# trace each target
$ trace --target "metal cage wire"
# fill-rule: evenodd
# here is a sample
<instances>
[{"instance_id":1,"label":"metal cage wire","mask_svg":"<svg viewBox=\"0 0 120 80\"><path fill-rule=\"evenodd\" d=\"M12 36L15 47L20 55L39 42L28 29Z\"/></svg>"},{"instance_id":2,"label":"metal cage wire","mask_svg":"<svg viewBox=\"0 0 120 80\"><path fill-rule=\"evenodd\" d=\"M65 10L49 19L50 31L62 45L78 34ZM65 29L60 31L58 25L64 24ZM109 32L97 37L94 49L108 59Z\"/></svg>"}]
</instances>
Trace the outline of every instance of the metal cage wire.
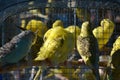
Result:
<instances>
[{"instance_id":1,"label":"metal cage wire","mask_svg":"<svg viewBox=\"0 0 120 80\"><path fill-rule=\"evenodd\" d=\"M115 24L115 29L109 41L106 46L112 48L112 46L115 40L118 36L120 31L119 27L120 21L119 23L120 15L120 3L118 2L106 1L102 1L80 0L63 0L59 1L55 0L55 2L49 3L41 2L40 0L30 1L29 0L27 1L20 2L6 6L3 10L0 11L0 21L1 29L0 37L1 39L0 44L1 46L12 39L12 37L20 33L22 31L16 27L20 27L21 26L21 22L22 20L26 20L27 22L23 25L26 26L28 22L32 19L35 19L43 21L47 26L50 29L54 21L60 19L58 20L62 20L64 24L64 27L71 25L81 26L82 22L86 20L87 20L87 15L88 11L90 12L91 16L92 26L94 28L95 28L99 25L101 20L105 18L108 18L112 20L116 25ZM32 80L38 68L37 66L32 66L30 65L33 63L29 62L26 64L30 66L29 68L25 68L21 70L19 70L19 62L17 70L8 72L3 74L1 72L2 78L4 80ZM44 80L60 80L54 76L51 77L46 79L44 78L50 71L48 70L52 69L48 67L44 72L43 71L42 78L40 75L40 80L41 80L41 78ZM85 10L83 14L84 14L83 20L80 20L76 15L76 10L77 8L81 8L81 9ZM84 80L84 79L82 75L85 71L89 70L87 66L83 65L82 65L81 69L83 69L83 71L78 73L79 79L76 79L76 80L80 80L80 79ZM35 10L35 9L39 10L38 12L34 14L29 12L31 10ZM71 67L71 65L68 65L67 67L72 70L77 68L77 66ZM75 57L73 58L77 59L81 57L74 51L75 52L72 52L77 54L73 56ZM46 13L45 9L48 8L49 8L50 12ZM107 54L104 51L100 53L103 54ZM72 75L70 75L71 79L69 80L75 80L75 79L72 79ZM66 74L71 74L71 72L69 73L63 73ZM56 68L56 69L61 67L53 67ZM95 19L92 20L92 17L93 18ZM68 71L70 71L69 69Z\"/></svg>"}]
</instances>

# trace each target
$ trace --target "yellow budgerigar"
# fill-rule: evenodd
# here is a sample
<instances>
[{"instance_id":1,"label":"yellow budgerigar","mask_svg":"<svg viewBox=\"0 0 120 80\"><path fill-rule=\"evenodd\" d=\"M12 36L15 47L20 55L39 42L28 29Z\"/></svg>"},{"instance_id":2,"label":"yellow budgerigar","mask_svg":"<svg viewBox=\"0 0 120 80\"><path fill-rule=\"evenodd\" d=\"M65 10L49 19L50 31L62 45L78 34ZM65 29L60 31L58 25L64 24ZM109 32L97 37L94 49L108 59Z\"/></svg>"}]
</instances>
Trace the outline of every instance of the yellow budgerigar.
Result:
<instances>
[{"instance_id":1,"label":"yellow budgerigar","mask_svg":"<svg viewBox=\"0 0 120 80\"><path fill-rule=\"evenodd\" d=\"M28 23L29 22L31 21L29 20L35 20L37 18L36 22L37 21L40 21L37 19L41 18L47 20L48 20L48 15L42 13L41 9L37 8L39 9L31 9L27 11L22 13L21 15L20 13L21 23L21 27L24 28L25 28ZM31 2L29 4L33 3L32 4L35 2Z\"/></svg>"},{"instance_id":2,"label":"yellow budgerigar","mask_svg":"<svg viewBox=\"0 0 120 80\"><path fill-rule=\"evenodd\" d=\"M64 29L74 34L75 36L76 34L76 40L81 31L80 27L75 25L70 25L72 26L68 26L68 27Z\"/></svg>"},{"instance_id":3,"label":"yellow budgerigar","mask_svg":"<svg viewBox=\"0 0 120 80\"><path fill-rule=\"evenodd\" d=\"M39 37L43 37L45 33L48 29L47 27L42 21L33 19L34 20L30 20L27 25L26 28L28 30L30 30L34 32L39 31L37 33Z\"/></svg>"},{"instance_id":4,"label":"yellow budgerigar","mask_svg":"<svg viewBox=\"0 0 120 80\"><path fill-rule=\"evenodd\" d=\"M47 31L44 35L43 39L45 42L46 39L51 33L53 29L53 28L58 27L63 27L63 22L61 20L57 20L52 24L52 28Z\"/></svg>"},{"instance_id":5,"label":"yellow budgerigar","mask_svg":"<svg viewBox=\"0 0 120 80\"><path fill-rule=\"evenodd\" d=\"M73 80L74 79L79 79L79 75L78 77L77 73L73 75L73 74L75 71L75 69L71 68L70 69L65 66L60 66L61 69L51 69L51 73L48 75L53 75L51 76L56 75L54 76L58 77L58 75L62 77L63 79L63 77L69 79L71 79L71 75ZM80 30L79 26L71 25L72 26L68 26L68 27L64 29L66 30L72 33L74 34L72 35L76 35L76 37L80 34ZM54 29L49 29L51 30L48 30L44 36L44 40L46 40L47 36L49 36L50 32ZM57 23L58 25L56 26L60 26L61 25L62 27L62 25L58 23L60 23L62 22L60 20L56 20L58 21L54 21L56 22L54 23L53 24ZM76 29L76 34L75 32ZM55 26L56 25L54 25L54 26ZM48 76L47 75L47 77L48 77Z\"/></svg>"},{"instance_id":6,"label":"yellow budgerigar","mask_svg":"<svg viewBox=\"0 0 120 80\"><path fill-rule=\"evenodd\" d=\"M39 53L38 51L38 55L35 59L35 61L41 61L46 60L53 64L54 65L58 65L59 63L63 63L66 59L67 61L68 55L73 49L75 44L74 37L75 36L71 33L65 30L64 29L63 27L59 26L57 27L55 27L50 29L45 33L44 38L44 43L42 47L41 46ZM40 74L41 69L41 67L37 73L38 74ZM38 76L37 74L34 80L36 80Z\"/></svg>"},{"instance_id":7,"label":"yellow budgerigar","mask_svg":"<svg viewBox=\"0 0 120 80\"><path fill-rule=\"evenodd\" d=\"M46 60L46 59L50 60L53 64L58 64L64 62L67 58L68 54L73 50L75 42L74 41L74 35L71 33L65 30L63 29L65 28L59 27L54 27L56 28L52 28L52 30L49 35L50 36L46 36L45 41L43 45L40 49L40 52L38 52L38 56L34 59L37 61ZM47 33L46 31L46 33L45 36Z\"/></svg>"},{"instance_id":8,"label":"yellow budgerigar","mask_svg":"<svg viewBox=\"0 0 120 80\"><path fill-rule=\"evenodd\" d=\"M104 47L109 40L113 32L114 28L114 23L109 19L103 19L100 24L100 26L94 29L93 32L94 35L97 39L100 51L103 47Z\"/></svg>"},{"instance_id":9,"label":"yellow budgerigar","mask_svg":"<svg viewBox=\"0 0 120 80\"><path fill-rule=\"evenodd\" d=\"M60 20L56 20L52 25L53 28L59 26L64 27L63 24L64 23Z\"/></svg>"}]
</instances>

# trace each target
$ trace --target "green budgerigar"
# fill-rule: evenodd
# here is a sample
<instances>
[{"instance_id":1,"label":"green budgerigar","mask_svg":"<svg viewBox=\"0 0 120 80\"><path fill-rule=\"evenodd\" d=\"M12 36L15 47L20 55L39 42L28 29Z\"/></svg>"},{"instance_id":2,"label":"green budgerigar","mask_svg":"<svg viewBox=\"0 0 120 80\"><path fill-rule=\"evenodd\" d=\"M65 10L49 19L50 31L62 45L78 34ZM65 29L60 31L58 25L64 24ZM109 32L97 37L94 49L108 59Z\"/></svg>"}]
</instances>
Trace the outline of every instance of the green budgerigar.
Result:
<instances>
[{"instance_id":1,"label":"green budgerigar","mask_svg":"<svg viewBox=\"0 0 120 80\"><path fill-rule=\"evenodd\" d=\"M82 23L81 32L79 36L78 35L77 44L77 49L80 55L84 61L86 65L92 69L93 73L96 77L96 80L100 80L99 71L98 72L99 66L99 52L97 40L94 36L92 32L91 26L89 22L90 21L86 21Z\"/></svg>"},{"instance_id":2,"label":"green budgerigar","mask_svg":"<svg viewBox=\"0 0 120 80\"><path fill-rule=\"evenodd\" d=\"M12 38L12 40L5 44L1 47L0 48L0 63L3 65L9 64L16 63L26 56L29 51L31 48L31 46L35 43L36 39L36 37L35 33L34 33L29 30L25 30L27 31L23 31L19 34Z\"/></svg>"}]
</instances>

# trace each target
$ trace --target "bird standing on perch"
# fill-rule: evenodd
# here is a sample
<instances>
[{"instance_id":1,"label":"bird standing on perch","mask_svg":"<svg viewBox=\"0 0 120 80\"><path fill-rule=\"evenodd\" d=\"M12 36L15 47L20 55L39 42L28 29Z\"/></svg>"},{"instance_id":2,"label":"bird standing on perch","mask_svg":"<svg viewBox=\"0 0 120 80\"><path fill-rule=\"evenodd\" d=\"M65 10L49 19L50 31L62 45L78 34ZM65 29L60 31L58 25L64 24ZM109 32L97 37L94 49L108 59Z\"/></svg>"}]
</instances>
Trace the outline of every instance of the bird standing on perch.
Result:
<instances>
[{"instance_id":1,"label":"bird standing on perch","mask_svg":"<svg viewBox=\"0 0 120 80\"><path fill-rule=\"evenodd\" d=\"M86 65L92 69L93 73L96 78L96 80L100 80L99 71L98 72L99 66L99 52L97 40L94 36L92 32L91 26L89 22L88 21L86 21L84 22L83 23L81 28L81 32L79 36L78 35L77 44L77 49L80 55L84 61Z\"/></svg>"},{"instance_id":2,"label":"bird standing on perch","mask_svg":"<svg viewBox=\"0 0 120 80\"><path fill-rule=\"evenodd\" d=\"M59 65L60 63L64 63L65 60L66 62L69 53L73 50L75 43L74 39L74 35L71 33L65 30L64 29L63 27L59 26L57 27L55 27L50 29L45 33L44 38L44 43L42 47L41 46L39 53L38 51L38 55L35 59L35 61L44 61L44 60L48 62L52 65ZM41 70L40 69L38 73L42 71ZM39 68L41 69L41 67Z\"/></svg>"}]
</instances>

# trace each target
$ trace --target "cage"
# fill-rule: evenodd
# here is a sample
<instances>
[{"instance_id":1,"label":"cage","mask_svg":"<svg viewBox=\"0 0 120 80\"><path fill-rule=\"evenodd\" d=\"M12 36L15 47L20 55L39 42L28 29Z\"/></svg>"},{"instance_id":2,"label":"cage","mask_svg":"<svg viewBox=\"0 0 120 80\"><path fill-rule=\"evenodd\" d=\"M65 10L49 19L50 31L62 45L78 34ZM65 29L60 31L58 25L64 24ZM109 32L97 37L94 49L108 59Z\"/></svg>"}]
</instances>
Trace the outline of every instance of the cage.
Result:
<instances>
[{"instance_id":1,"label":"cage","mask_svg":"<svg viewBox=\"0 0 120 80\"><path fill-rule=\"evenodd\" d=\"M69 26L74 25L75 29L75 35L76 33L76 28L78 25L80 29L82 24L85 21L90 21L92 29L94 29L100 26L101 22L103 19L107 19L111 20L115 24L113 33L110 33L110 29L108 27L108 33L105 33L107 34L111 34L109 37L108 41L104 44L98 44L100 45L104 45L100 51L99 59L100 59L99 63L100 69L101 74L105 74L100 76L102 76L100 80L107 80L106 72L107 64L111 59L110 58L110 53L113 47L113 44L118 37L120 33L119 34L120 28L119 30L120 20L120 2L118 1L103 1L95 0L97 1L87 0L19 0L15 1L6 1L6 6L1 7L0 12L0 27L1 25L0 32L0 43L1 47L11 40L14 36L18 35L22 32L23 28L26 30L26 27L32 19L33 20L41 21L47 26L48 30L52 28L53 23L57 20L61 20L63 23L65 29ZM56 66L48 66L50 65L44 66L48 63L42 62L34 62L33 60L37 54L30 54L32 53L36 53L40 50L40 46L35 47L31 47L36 50L37 50L37 52L33 50L32 52L31 48L25 57L26 58L22 58L19 62L13 64L2 66L0 64L0 80L91 80L95 79L91 72L91 69L82 62L80 61L81 57L76 49L76 45L75 44L75 48L67 57L68 61L64 63ZM34 79L37 72L39 68L38 66L40 66L43 65L43 67L46 67L38 77L37 79ZM43 39L39 39L40 43L39 41L37 44L41 44L40 42L43 42ZM74 78L73 75L74 71L75 72L76 72ZM37 24L33 23L35 24L29 24L32 25L38 25ZM100 39L104 41L104 37ZM2 54L0 52L0 59ZM117 76L118 80L120 77L118 76ZM110 69L110 73L111 71L113 69ZM89 75L84 75L85 73ZM102 33L101 33L100 34L106 35ZM75 40L77 39L76 37Z\"/></svg>"}]
</instances>

